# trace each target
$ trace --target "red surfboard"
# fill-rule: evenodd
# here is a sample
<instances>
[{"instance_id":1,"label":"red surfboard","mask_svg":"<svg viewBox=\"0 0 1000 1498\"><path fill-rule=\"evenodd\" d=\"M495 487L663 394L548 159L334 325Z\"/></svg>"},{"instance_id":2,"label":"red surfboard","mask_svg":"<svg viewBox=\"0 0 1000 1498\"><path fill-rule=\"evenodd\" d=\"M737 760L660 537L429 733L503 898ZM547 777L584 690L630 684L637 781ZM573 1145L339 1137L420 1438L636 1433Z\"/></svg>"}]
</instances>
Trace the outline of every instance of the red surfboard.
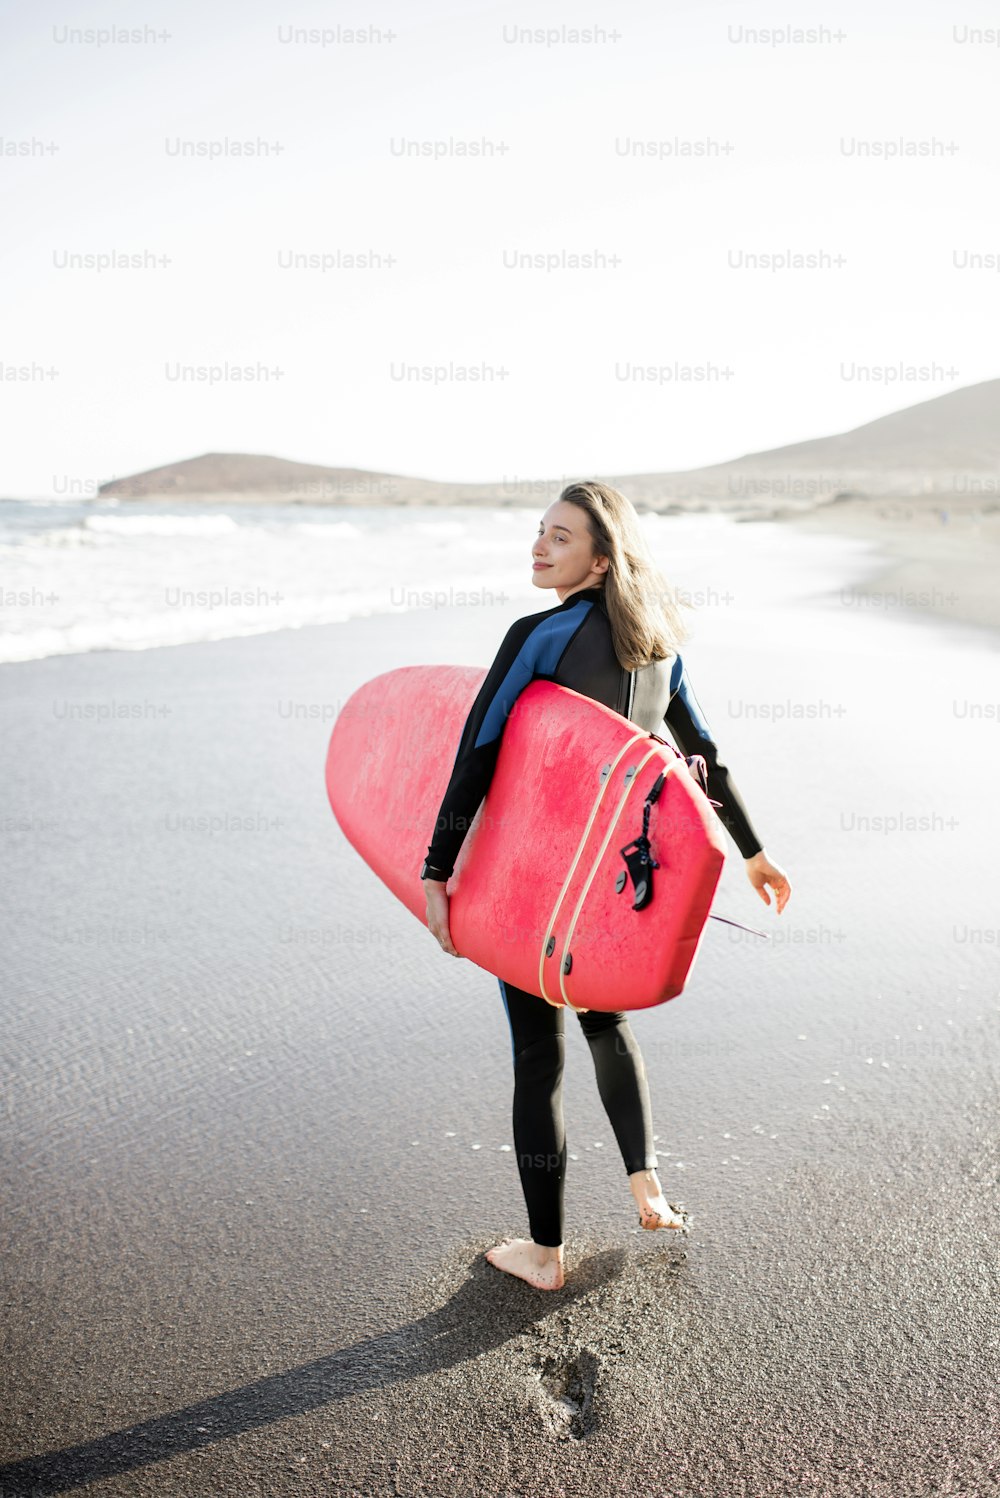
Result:
<instances>
[{"instance_id":1,"label":"red surfboard","mask_svg":"<svg viewBox=\"0 0 1000 1498\"><path fill-rule=\"evenodd\" d=\"M674 746L592 699L555 683L535 680L523 690L506 722L490 790L469 827L448 885L451 938L459 953L490 973L553 1004L584 1010L637 1010L659 1004L681 993L694 961L725 860L724 833L708 799ZM425 887L419 876L467 717L487 671L457 666L410 666L384 673L358 689L345 704L333 729L326 762L326 787L333 812L346 837L374 872L420 921L425 922ZM648 839L655 867L652 899L643 907L621 851L642 833L644 801L662 773L662 787L649 808Z\"/></svg>"}]
</instances>

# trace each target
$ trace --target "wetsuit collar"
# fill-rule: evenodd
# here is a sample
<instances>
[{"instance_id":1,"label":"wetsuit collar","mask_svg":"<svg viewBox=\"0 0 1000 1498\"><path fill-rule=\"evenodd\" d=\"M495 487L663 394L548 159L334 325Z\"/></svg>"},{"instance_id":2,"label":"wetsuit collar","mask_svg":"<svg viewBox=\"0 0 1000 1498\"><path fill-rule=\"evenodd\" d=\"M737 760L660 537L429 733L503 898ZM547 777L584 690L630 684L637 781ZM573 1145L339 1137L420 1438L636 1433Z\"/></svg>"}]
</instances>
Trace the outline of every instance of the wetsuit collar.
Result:
<instances>
[{"instance_id":1,"label":"wetsuit collar","mask_svg":"<svg viewBox=\"0 0 1000 1498\"><path fill-rule=\"evenodd\" d=\"M571 605L581 599L586 599L590 601L596 601L604 595L605 590L603 585L596 585L583 589L578 589L564 599L560 607Z\"/></svg>"}]
</instances>

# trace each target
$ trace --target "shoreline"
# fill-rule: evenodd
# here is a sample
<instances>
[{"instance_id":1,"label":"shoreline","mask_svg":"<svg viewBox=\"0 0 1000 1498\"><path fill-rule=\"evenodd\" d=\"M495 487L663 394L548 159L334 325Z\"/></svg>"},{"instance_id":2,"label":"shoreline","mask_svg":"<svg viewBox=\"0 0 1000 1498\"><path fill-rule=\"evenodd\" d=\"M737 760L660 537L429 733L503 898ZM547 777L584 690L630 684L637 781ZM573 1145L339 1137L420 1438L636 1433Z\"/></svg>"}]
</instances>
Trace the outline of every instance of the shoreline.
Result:
<instances>
[{"instance_id":1,"label":"shoreline","mask_svg":"<svg viewBox=\"0 0 1000 1498\"><path fill-rule=\"evenodd\" d=\"M168 528L177 518L176 506L149 527L98 535L98 545L85 547L71 575L61 561L46 579L55 601L64 594L71 605L50 615L47 596L25 565L21 579L25 614L0 642L0 664L108 651L142 654L149 650L352 623L376 617L403 620L453 605L509 621L552 604L527 576L518 535L521 525L500 509L477 521L468 509L410 511L398 542L373 570L363 565L368 529L363 511L353 510L345 541L335 524L321 549L315 526L288 517L288 542L265 574L260 571L252 547L274 526L273 518L262 531L229 522L232 506L191 522L179 519L179 540ZM646 525L656 559L680 594L709 616L741 596L750 609L800 598L802 579L818 601L834 582L858 575L857 556L867 550L852 538L826 543L769 526L755 532L738 528L738 519L726 512L648 518ZM116 569L139 580L133 588L112 589L107 581ZM185 585L165 594L158 580L173 572L182 577ZM72 537L81 528L76 514L65 532ZM184 530L188 523L205 526L204 536ZM375 521L370 534L383 538L385 526ZM75 551L52 549L60 559ZM330 567L339 574L331 587Z\"/></svg>"},{"instance_id":2,"label":"shoreline","mask_svg":"<svg viewBox=\"0 0 1000 1498\"><path fill-rule=\"evenodd\" d=\"M684 503L653 501L639 492L631 495L640 514L669 519L721 518L735 527L769 524L803 534L863 543L869 552L865 566L840 593L840 604L871 614L892 611L988 631L992 637L1000 630L1000 592L994 583L1000 572L1000 503L986 495L884 496L847 491L830 498L801 502L758 497L742 505L715 504L707 496ZM110 650L133 654L186 644L310 629L374 617L383 612L378 608L298 621L289 609L287 619L240 621L239 627L218 629L219 616L214 616L210 633L149 640L134 647L100 639L104 619L94 620L98 640L79 649L56 648L0 661L4 665L20 665L61 655L86 655ZM475 502L453 499L443 503L396 503L393 507L405 513L477 509ZM201 509L189 496L158 496L152 510ZM231 495L198 496L211 506L232 509ZM385 611L386 618L400 618L424 612L420 607ZM349 507L384 511L388 503L369 496L366 503ZM509 500L495 498L492 508L501 513L511 508ZM211 571L194 580L214 587ZM128 510L135 501L127 499L114 507ZM298 504L291 504L288 518L300 512ZM545 497L535 495L531 504L540 505ZM817 592L814 599L821 603L825 594Z\"/></svg>"},{"instance_id":3,"label":"shoreline","mask_svg":"<svg viewBox=\"0 0 1000 1498\"><path fill-rule=\"evenodd\" d=\"M994 581L1000 570L1000 507L971 498L945 505L937 497L883 499L848 494L809 506L759 504L739 514L716 506L672 508L670 517L682 521L699 516L728 522L727 530L763 524L773 527L773 540L760 555L778 560L788 577L795 577L803 550L790 544L788 557L781 558L780 528L814 538L823 554L822 537L832 539L826 558L837 571L836 540L864 549L864 565L845 567L838 601L858 614L901 613L989 631L992 638L1000 628L1000 596ZM297 619L298 610L288 609L286 618L238 620L220 629L220 619L213 614L210 633L154 638L136 645L100 639L102 621L96 621L97 640L79 649L45 648L45 652L0 661L4 665L26 665L37 660L108 653L132 655L189 644L293 633L380 617L389 620L409 619L429 611L420 604L402 609L367 606L356 612L344 612L339 604L330 611L341 616ZM529 604L509 582L499 591L500 615L513 618ZM835 587L820 584L810 596L820 606L838 598ZM431 612L443 601L461 602L454 590L443 589ZM760 600L768 595L769 583L757 577ZM667 518L666 512L641 507L643 512ZM807 553L805 574L812 575ZM695 564L704 573L703 559ZM345 597L346 610L354 605Z\"/></svg>"}]
</instances>

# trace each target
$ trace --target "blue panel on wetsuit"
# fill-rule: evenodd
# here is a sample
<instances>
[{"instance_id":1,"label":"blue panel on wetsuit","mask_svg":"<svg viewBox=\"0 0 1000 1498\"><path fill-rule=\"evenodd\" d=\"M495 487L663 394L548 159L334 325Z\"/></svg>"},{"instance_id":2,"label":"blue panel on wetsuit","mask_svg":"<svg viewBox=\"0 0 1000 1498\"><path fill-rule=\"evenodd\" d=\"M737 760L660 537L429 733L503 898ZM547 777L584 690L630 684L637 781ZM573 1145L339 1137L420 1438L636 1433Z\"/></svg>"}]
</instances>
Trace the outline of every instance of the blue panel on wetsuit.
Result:
<instances>
[{"instance_id":1,"label":"blue panel on wetsuit","mask_svg":"<svg viewBox=\"0 0 1000 1498\"><path fill-rule=\"evenodd\" d=\"M511 1034L511 1042L512 1060L516 1066L516 1055L514 1047L513 1027L510 1018L510 1013L504 984L502 980L498 978L498 981Z\"/></svg>"},{"instance_id":2,"label":"blue panel on wetsuit","mask_svg":"<svg viewBox=\"0 0 1000 1498\"><path fill-rule=\"evenodd\" d=\"M496 692L483 720L474 748L490 743L500 735L511 707L519 694L536 675L551 675L570 639L594 604L583 599L578 605L545 620L534 629L525 642Z\"/></svg>"},{"instance_id":3,"label":"blue panel on wetsuit","mask_svg":"<svg viewBox=\"0 0 1000 1498\"><path fill-rule=\"evenodd\" d=\"M712 739L711 732L691 687L685 672L682 657L678 655L671 670L670 689L671 698L676 694L687 710L693 726L698 734L707 741Z\"/></svg>"}]
</instances>

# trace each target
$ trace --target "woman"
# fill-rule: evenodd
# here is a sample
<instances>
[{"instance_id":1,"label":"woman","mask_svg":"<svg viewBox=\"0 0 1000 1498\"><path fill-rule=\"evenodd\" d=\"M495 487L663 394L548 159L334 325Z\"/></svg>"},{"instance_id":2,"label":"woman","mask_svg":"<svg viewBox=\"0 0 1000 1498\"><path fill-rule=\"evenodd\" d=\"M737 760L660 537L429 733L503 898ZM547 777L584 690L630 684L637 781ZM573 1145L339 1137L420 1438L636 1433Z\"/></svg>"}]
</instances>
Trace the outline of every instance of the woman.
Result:
<instances>
[{"instance_id":1,"label":"woman","mask_svg":"<svg viewBox=\"0 0 1000 1498\"><path fill-rule=\"evenodd\" d=\"M744 858L749 879L767 905L772 887L780 915L792 890L785 873L766 856L691 690L677 647L686 637L677 607L650 557L634 506L615 489L597 482L570 484L544 514L533 548L533 585L556 592L560 605L517 620L508 633L468 715L421 876L426 882L426 924L446 952L458 956L450 935L446 884L471 821L490 785L505 722L519 693L535 678L550 679L598 700L649 731L661 731L664 720L683 755L702 754L707 764L709 795L721 804L719 814ZM507 1240L487 1252L487 1261L543 1290L563 1285L563 1196L566 1150L562 1108L564 1010L498 979L510 1026L514 1072L513 1134L532 1238ZM599 1091L618 1143L644 1229L678 1228L683 1225L662 1194L653 1142L650 1101L643 1059L624 1013L576 1011L593 1056Z\"/></svg>"}]
</instances>

